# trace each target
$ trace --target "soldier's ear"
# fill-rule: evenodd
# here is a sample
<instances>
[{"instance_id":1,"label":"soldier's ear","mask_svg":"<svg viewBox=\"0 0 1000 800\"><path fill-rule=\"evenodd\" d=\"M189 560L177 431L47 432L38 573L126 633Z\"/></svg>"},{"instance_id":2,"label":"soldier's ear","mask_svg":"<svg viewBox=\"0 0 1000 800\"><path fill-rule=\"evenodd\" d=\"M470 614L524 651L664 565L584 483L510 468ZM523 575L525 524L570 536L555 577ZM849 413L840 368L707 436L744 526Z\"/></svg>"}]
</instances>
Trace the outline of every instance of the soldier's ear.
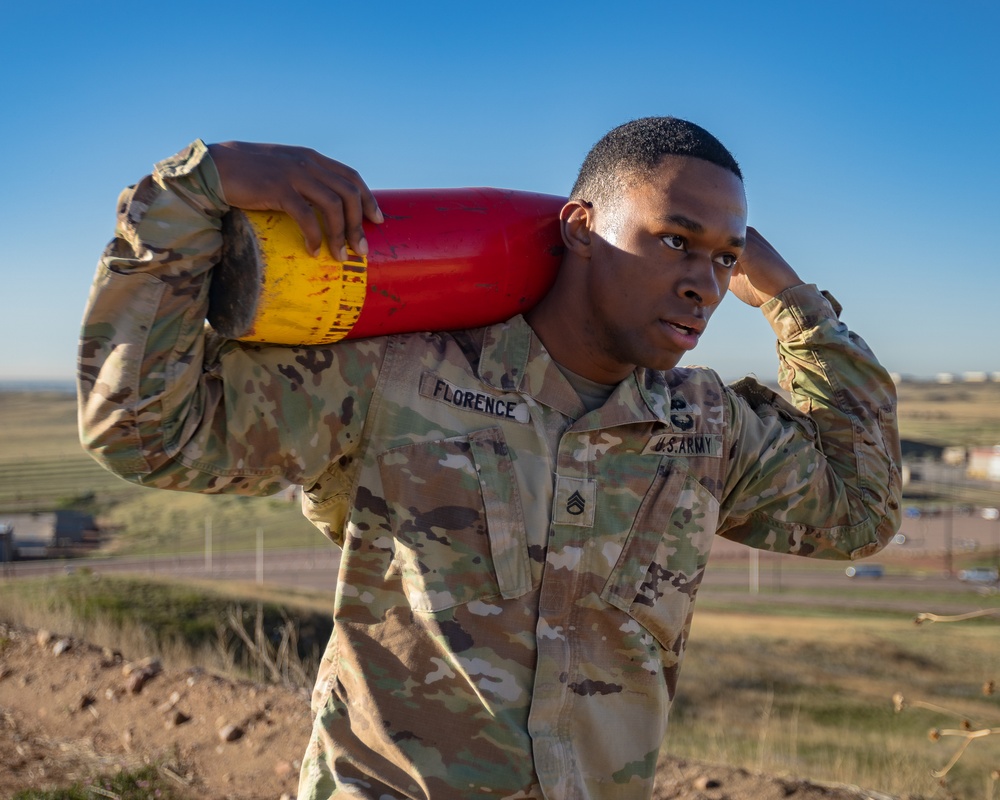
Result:
<instances>
[{"instance_id":1,"label":"soldier's ear","mask_svg":"<svg viewBox=\"0 0 1000 800\"><path fill-rule=\"evenodd\" d=\"M560 214L561 231L563 240L568 250L576 255L586 258L590 258L592 235L591 231L593 220L593 205L587 201L579 200L570 200L562 208Z\"/></svg>"}]
</instances>

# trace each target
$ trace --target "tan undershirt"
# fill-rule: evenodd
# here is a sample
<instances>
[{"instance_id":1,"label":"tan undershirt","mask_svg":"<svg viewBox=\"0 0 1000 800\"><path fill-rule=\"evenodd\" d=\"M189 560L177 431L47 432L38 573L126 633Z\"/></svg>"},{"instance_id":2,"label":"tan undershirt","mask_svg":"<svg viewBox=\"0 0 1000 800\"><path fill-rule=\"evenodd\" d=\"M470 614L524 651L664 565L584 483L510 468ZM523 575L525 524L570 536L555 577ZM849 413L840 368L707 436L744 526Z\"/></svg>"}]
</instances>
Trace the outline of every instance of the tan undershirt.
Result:
<instances>
[{"instance_id":1,"label":"tan undershirt","mask_svg":"<svg viewBox=\"0 0 1000 800\"><path fill-rule=\"evenodd\" d=\"M581 399L587 412L593 411L604 404L616 388L616 384L609 385L596 382L579 375L556 362L557 366Z\"/></svg>"}]
</instances>

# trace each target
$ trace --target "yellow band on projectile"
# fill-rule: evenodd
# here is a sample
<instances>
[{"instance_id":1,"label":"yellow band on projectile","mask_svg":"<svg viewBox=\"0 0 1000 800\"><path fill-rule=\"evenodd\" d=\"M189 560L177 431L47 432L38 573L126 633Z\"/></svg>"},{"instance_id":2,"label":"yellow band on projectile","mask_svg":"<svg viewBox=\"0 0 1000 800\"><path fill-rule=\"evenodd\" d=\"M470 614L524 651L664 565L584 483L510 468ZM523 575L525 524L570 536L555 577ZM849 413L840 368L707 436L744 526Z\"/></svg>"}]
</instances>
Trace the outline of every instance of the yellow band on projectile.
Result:
<instances>
[{"instance_id":1,"label":"yellow band on projectile","mask_svg":"<svg viewBox=\"0 0 1000 800\"><path fill-rule=\"evenodd\" d=\"M240 339L248 341L288 344L328 344L342 339L358 321L364 302L367 288L367 258L348 249L349 260L341 262L332 257L325 242L318 256L313 256L305 250L301 230L289 215L264 211L243 211L256 235L263 269L261 292L252 326Z\"/></svg>"}]
</instances>

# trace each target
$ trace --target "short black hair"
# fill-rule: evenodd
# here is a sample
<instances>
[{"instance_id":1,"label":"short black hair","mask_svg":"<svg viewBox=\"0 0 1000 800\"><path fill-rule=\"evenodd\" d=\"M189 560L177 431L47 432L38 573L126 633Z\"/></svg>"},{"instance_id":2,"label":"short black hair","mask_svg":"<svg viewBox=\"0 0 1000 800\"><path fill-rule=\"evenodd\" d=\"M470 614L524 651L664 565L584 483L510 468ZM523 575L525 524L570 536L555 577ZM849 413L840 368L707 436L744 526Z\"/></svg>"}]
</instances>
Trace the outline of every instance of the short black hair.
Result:
<instances>
[{"instance_id":1,"label":"short black hair","mask_svg":"<svg viewBox=\"0 0 1000 800\"><path fill-rule=\"evenodd\" d=\"M714 136L703 128L689 121L670 116L641 118L631 121L612 129L593 146L584 161L570 195L571 200L606 201L620 193L628 179L647 175L659 166L664 157L675 155L698 158L722 167L744 180L739 165L727 148Z\"/></svg>"}]
</instances>

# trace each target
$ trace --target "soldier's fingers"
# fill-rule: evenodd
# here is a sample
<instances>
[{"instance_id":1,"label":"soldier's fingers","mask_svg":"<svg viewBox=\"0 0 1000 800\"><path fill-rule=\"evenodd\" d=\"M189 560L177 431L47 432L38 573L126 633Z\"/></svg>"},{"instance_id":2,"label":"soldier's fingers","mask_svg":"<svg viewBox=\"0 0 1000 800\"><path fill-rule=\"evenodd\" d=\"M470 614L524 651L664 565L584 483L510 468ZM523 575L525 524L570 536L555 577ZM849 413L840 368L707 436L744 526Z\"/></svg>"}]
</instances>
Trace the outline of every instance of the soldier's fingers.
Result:
<instances>
[{"instance_id":1,"label":"soldier's fingers","mask_svg":"<svg viewBox=\"0 0 1000 800\"><path fill-rule=\"evenodd\" d=\"M367 255L368 247L362 224L364 216L360 194L357 188L351 183L340 180L334 181L327 175L327 183L317 183L310 186L304 193L309 201L313 203L324 220L332 253L340 260L346 260L345 240L356 253Z\"/></svg>"},{"instance_id":2,"label":"soldier's fingers","mask_svg":"<svg viewBox=\"0 0 1000 800\"><path fill-rule=\"evenodd\" d=\"M377 202L358 172L309 148L235 142L227 142L208 147L216 160L226 197L232 206L253 209L279 209L291 215L302 230L307 248L315 254L319 252L325 234L332 254L341 261L347 259L346 243L360 254L367 254L368 247L362 224L365 217L377 223L384 221Z\"/></svg>"},{"instance_id":3,"label":"soldier's fingers","mask_svg":"<svg viewBox=\"0 0 1000 800\"><path fill-rule=\"evenodd\" d=\"M346 185L351 187L357 194L364 217L379 225L384 221L384 217L373 194L358 171L347 165L313 151L313 160L322 170L336 177L337 185Z\"/></svg>"},{"instance_id":4,"label":"soldier's fingers","mask_svg":"<svg viewBox=\"0 0 1000 800\"><path fill-rule=\"evenodd\" d=\"M299 181L295 188L322 219L329 248L332 255L340 261L347 259L346 243L359 253L367 254L367 243L360 225L362 215L360 201L352 187L340 183L334 188L320 181Z\"/></svg>"},{"instance_id":5,"label":"soldier's fingers","mask_svg":"<svg viewBox=\"0 0 1000 800\"><path fill-rule=\"evenodd\" d=\"M328 171L323 173L318 183L312 185L303 193L316 207L325 220L331 245L331 252L338 253L335 248L345 240L356 253L363 255L368 254L368 244L362 224L366 216L374 222L382 222L382 217L374 197L355 171L340 165L346 174L334 174ZM338 255L339 260L345 260L346 252Z\"/></svg>"},{"instance_id":6,"label":"soldier's fingers","mask_svg":"<svg viewBox=\"0 0 1000 800\"><path fill-rule=\"evenodd\" d=\"M318 255L323 239L323 231L317 218L313 207L300 194L288 191L278 204L278 209L291 216L302 230L307 250L314 255Z\"/></svg>"}]
</instances>

